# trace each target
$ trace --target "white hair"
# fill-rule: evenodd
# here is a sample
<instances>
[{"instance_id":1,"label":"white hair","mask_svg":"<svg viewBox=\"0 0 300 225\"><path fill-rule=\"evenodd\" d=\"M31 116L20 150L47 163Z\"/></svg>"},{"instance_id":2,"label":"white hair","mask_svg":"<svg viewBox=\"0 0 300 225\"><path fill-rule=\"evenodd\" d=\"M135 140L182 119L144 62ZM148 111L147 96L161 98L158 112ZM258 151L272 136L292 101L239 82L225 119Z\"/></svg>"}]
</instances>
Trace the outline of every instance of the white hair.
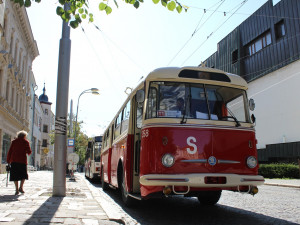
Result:
<instances>
[{"instance_id":1,"label":"white hair","mask_svg":"<svg viewBox=\"0 0 300 225\"><path fill-rule=\"evenodd\" d=\"M22 130L18 132L17 133L17 137L20 138L26 137L28 134L26 131Z\"/></svg>"}]
</instances>

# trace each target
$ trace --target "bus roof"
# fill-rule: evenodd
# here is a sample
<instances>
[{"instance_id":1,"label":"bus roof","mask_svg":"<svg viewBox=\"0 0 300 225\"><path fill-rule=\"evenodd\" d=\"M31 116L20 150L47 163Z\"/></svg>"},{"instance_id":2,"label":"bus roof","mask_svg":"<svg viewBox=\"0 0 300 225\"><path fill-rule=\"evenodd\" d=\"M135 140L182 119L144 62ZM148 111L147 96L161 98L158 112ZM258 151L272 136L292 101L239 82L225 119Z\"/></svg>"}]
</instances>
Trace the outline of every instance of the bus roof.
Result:
<instances>
[{"instance_id":1,"label":"bus roof","mask_svg":"<svg viewBox=\"0 0 300 225\"><path fill-rule=\"evenodd\" d=\"M241 77L237 75L225 72L221 70L205 67L168 67L164 68L160 68L156 69L149 74L146 78L146 80L167 79L178 79L188 80L193 79L194 81L197 80L208 81L209 83L214 82L226 82L232 85L240 86L244 88L247 88L247 82Z\"/></svg>"}]
</instances>

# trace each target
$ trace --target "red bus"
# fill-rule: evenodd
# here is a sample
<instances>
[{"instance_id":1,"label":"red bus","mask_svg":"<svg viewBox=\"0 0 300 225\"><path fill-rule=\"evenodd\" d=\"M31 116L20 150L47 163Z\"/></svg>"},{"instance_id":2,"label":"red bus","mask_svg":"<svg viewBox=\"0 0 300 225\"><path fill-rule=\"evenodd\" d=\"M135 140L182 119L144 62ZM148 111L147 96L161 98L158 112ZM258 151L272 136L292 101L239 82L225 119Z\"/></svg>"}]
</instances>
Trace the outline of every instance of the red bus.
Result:
<instances>
[{"instance_id":1,"label":"red bus","mask_svg":"<svg viewBox=\"0 0 300 225\"><path fill-rule=\"evenodd\" d=\"M98 180L100 177L100 173L99 175L100 169L100 154L102 142L102 136L95 136L88 142L88 146L86 150L85 161L85 176L87 179Z\"/></svg>"},{"instance_id":2,"label":"red bus","mask_svg":"<svg viewBox=\"0 0 300 225\"><path fill-rule=\"evenodd\" d=\"M255 118L252 114L250 118L249 103L246 92L247 88L247 82L239 76L214 69L202 67L185 67L181 68L162 68L155 70L148 75L143 82L136 87L128 97L104 133L101 154L101 174L102 186L104 190L109 186L121 189L122 198L126 205L130 205L134 199L146 199L171 195L197 196L201 204L213 205L217 203L221 195L222 190L228 190L254 194L258 192L257 186L264 184L264 178L258 175L258 167L255 131L254 126Z\"/></svg>"}]
</instances>

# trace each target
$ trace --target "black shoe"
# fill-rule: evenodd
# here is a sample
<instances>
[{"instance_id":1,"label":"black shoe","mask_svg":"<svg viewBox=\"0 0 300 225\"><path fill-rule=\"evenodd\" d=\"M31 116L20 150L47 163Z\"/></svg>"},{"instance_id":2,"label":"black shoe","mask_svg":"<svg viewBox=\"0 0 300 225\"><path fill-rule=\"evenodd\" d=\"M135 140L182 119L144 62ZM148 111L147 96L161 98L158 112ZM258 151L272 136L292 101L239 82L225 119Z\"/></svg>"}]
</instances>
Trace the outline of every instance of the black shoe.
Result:
<instances>
[{"instance_id":1,"label":"black shoe","mask_svg":"<svg viewBox=\"0 0 300 225\"><path fill-rule=\"evenodd\" d=\"M19 191L17 191L16 190L15 195L18 195L19 193Z\"/></svg>"},{"instance_id":2,"label":"black shoe","mask_svg":"<svg viewBox=\"0 0 300 225\"><path fill-rule=\"evenodd\" d=\"M19 190L21 193L25 193L23 189L19 188Z\"/></svg>"}]
</instances>

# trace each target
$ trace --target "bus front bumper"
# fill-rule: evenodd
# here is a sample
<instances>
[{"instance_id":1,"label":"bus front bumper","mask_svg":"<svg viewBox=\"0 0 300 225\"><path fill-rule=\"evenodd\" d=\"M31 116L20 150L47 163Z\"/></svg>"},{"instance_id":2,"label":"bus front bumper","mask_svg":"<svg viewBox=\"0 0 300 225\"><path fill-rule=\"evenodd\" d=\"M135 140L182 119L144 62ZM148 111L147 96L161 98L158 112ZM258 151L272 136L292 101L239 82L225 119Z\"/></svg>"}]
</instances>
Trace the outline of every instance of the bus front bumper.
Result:
<instances>
[{"instance_id":1,"label":"bus front bumper","mask_svg":"<svg viewBox=\"0 0 300 225\"><path fill-rule=\"evenodd\" d=\"M140 177L140 184L147 186L184 186L204 188L207 187L226 187L249 186L256 186L264 184L264 177L257 175L249 175L227 174L221 174L199 173L197 174L177 174L173 175L167 174L150 174L144 175Z\"/></svg>"}]
</instances>

